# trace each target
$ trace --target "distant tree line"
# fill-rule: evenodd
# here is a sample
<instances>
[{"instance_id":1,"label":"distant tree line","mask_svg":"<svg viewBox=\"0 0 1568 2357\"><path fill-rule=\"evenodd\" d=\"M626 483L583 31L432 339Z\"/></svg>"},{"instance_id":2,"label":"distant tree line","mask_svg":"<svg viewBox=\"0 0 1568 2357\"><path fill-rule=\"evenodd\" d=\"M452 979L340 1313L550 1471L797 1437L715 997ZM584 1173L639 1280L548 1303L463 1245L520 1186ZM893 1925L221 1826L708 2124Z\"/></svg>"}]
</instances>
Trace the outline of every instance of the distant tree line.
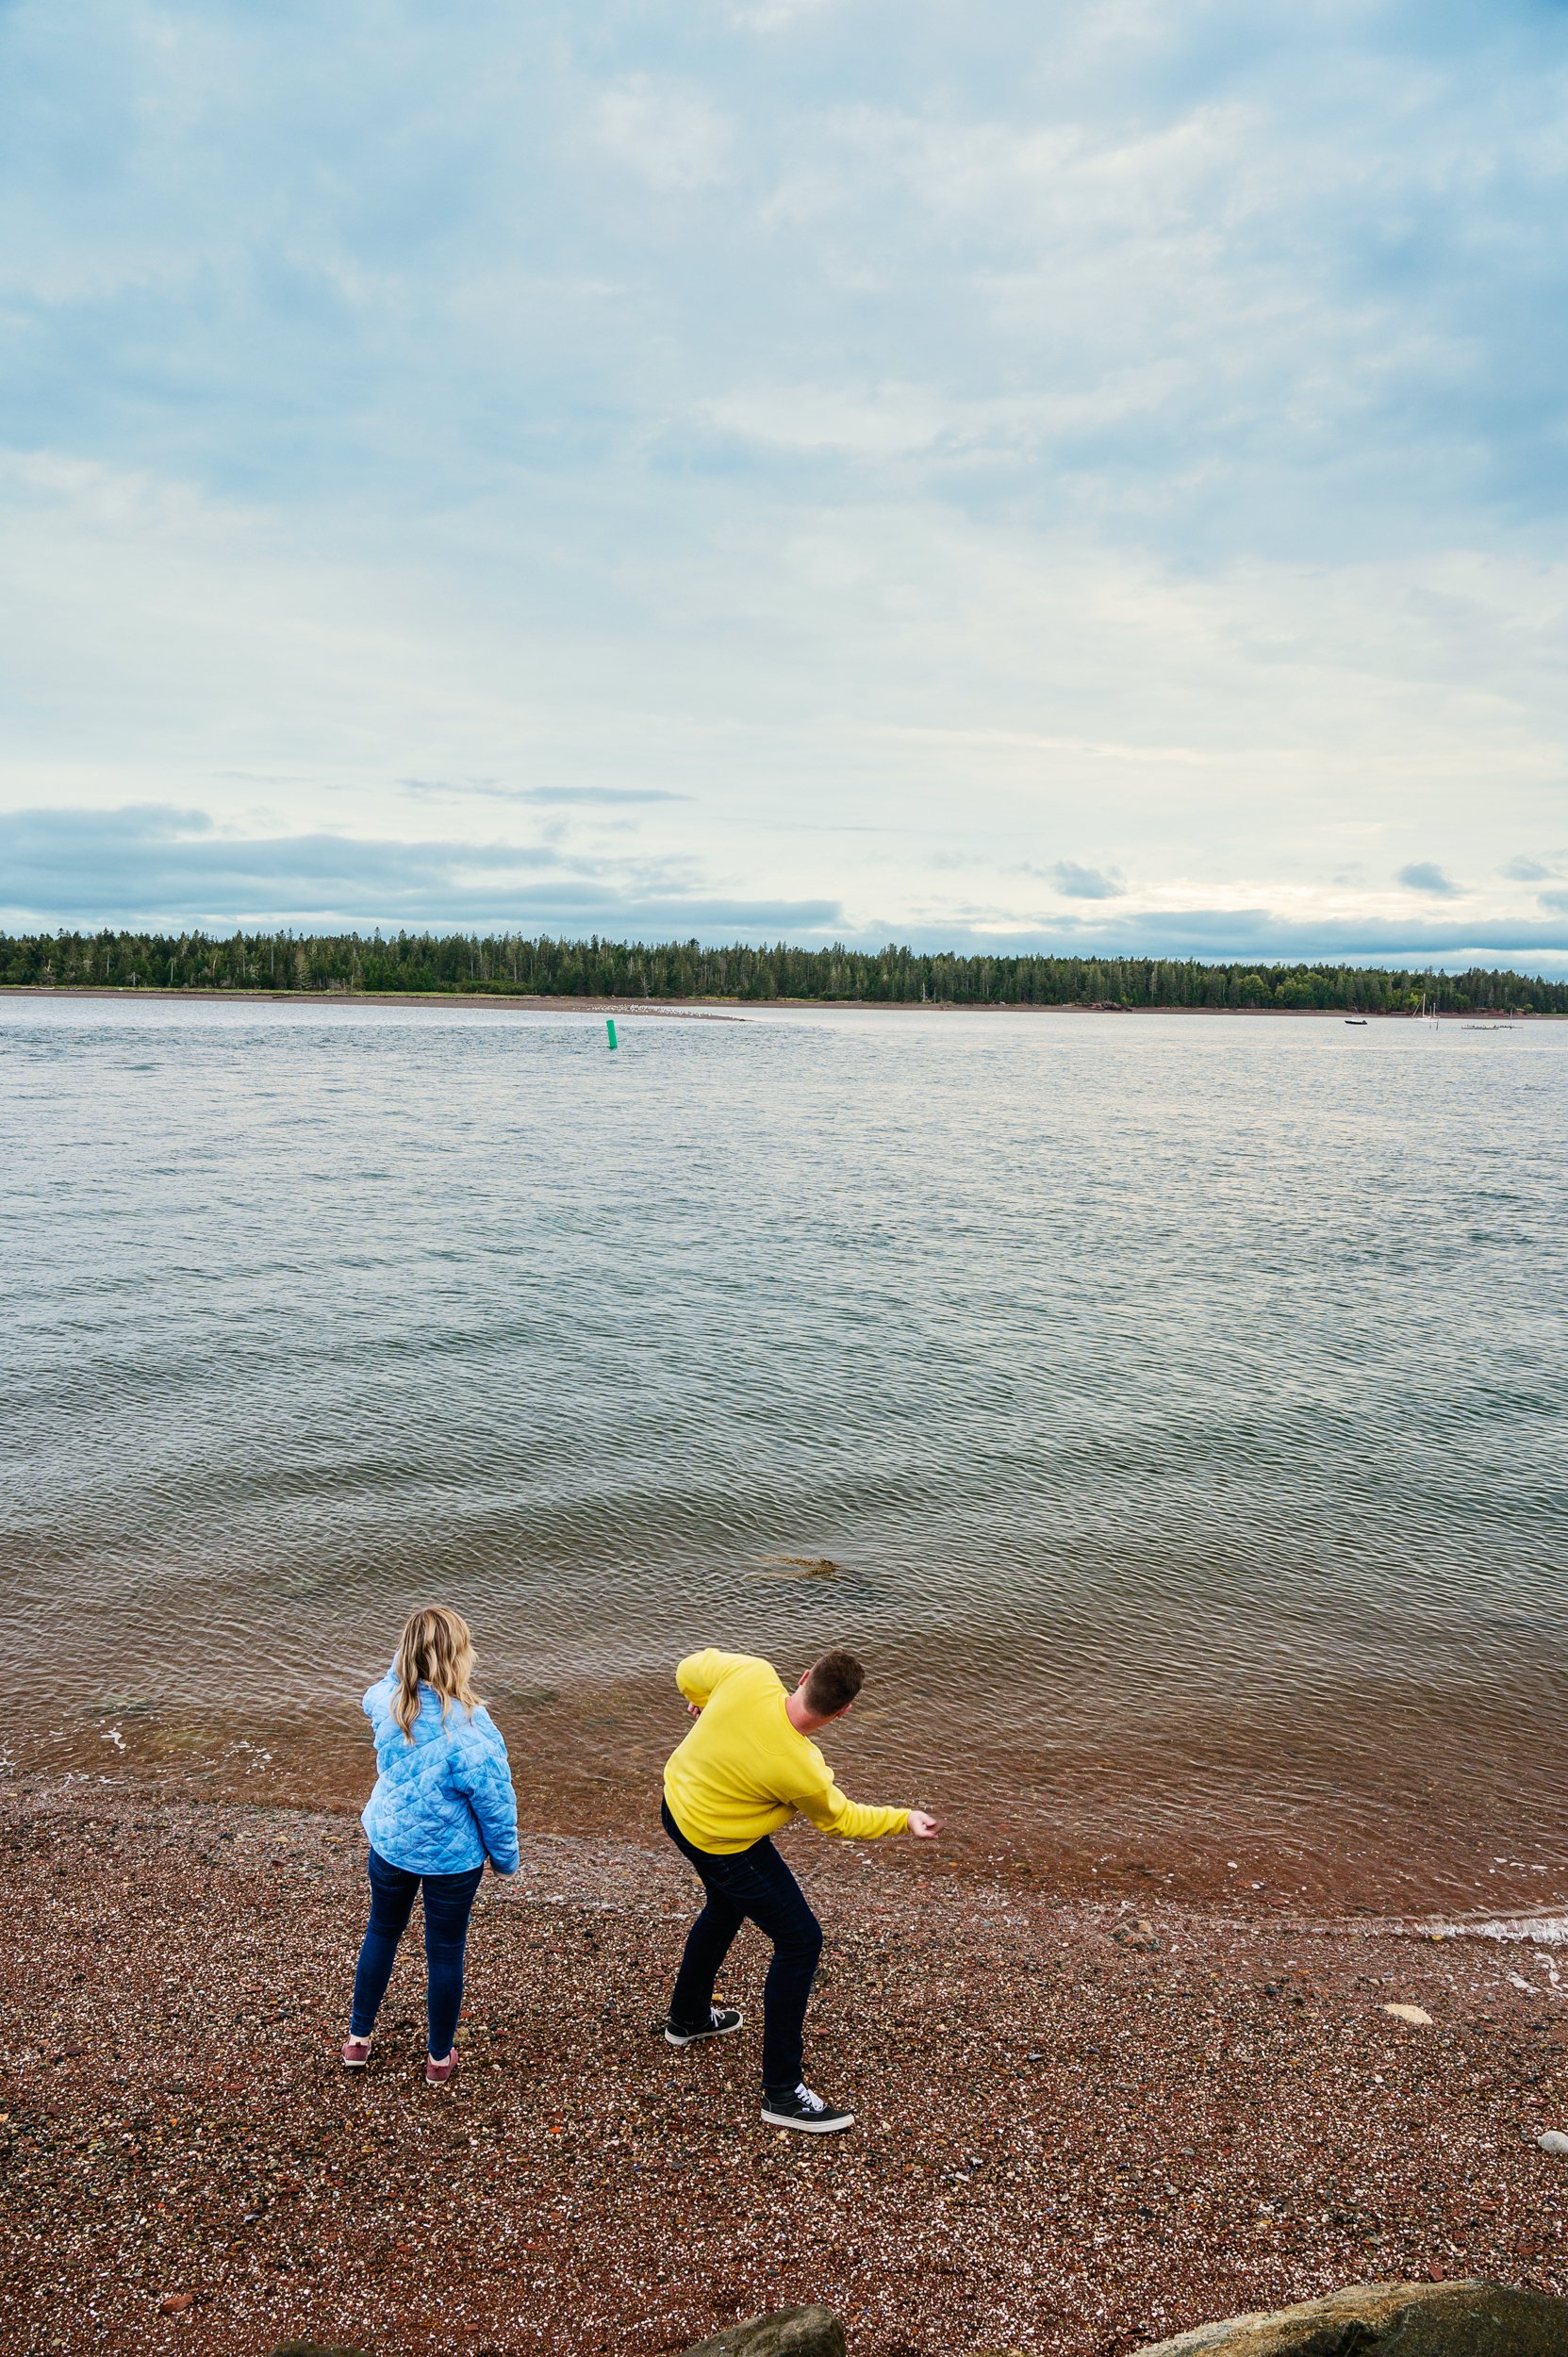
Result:
<instances>
[{"instance_id":1,"label":"distant tree line","mask_svg":"<svg viewBox=\"0 0 1568 2357\"><path fill-rule=\"evenodd\" d=\"M1568 984L1503 970L1475 969L1457 975L1321 964L1283 965L1128 957L922 953L894 944L877 951L774 946L705 948L698 942L636 943L489 934L299 935L290 932L168 935L108 931L0 937L0 985L389 994L510 994L642 999L816 1000L908 1004L1316 1009L1375 1014L1411 1014L1425 1001L1445 1012L1568 1014Z\"/></svg>"}]
</instances>

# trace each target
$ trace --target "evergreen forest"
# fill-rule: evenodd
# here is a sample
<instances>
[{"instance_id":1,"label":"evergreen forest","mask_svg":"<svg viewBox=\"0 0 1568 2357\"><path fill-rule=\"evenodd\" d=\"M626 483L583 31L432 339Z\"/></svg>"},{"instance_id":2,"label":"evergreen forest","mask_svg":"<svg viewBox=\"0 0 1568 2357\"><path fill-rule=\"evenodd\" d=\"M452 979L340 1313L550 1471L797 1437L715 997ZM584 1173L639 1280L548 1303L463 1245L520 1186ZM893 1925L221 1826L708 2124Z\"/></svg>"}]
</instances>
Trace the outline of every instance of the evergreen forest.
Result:
<instances>
[{"instance_id":1,"label":"evergreen forest","mask_svg":"<svg viewBox=\"0 0 1568 2357\"><path fill-rule=\"evenodd\" d=\"M662 943L474 934L147 933L107 931L0 937L0 986L301 993L515 995L640 1000L821 1001L977 1006L1293 1009L1403 1015L1427 1005L1446 1013L1568 1014L1568 983L1490 968L1452 974L1329 964L1211 963L1170 958L924 952L894 945L876 951L785 945L705 947L695 940Z\"/></svg>"}]
</instances>

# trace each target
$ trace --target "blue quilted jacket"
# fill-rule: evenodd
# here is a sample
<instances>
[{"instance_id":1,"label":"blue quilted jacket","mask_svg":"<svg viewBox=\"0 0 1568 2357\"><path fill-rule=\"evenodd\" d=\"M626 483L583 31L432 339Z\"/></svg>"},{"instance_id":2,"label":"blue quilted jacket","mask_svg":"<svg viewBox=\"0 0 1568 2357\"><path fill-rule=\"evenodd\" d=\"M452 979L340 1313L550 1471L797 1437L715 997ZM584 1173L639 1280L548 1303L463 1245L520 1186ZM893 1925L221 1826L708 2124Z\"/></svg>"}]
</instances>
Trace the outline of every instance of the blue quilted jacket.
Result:
<instances>
[{"instance_id":1,"label":"blue quilted jacket","mask_svg":"<svg viewBox=\"0 0 1568 2357\"><path fill-rule=\"evenodd\" d=\"M440 1700L432 1688L421 1683L420 1709L409 1742L392 1713L395 1680L390 1672L362 1698L377 1744L378 1779L361 1821L372 1847L388 1862L414 1874L451 1874L481 1867L487 1856L497 1871L509 1874L518 1868L517 1806L503 1739L482 1704L470 1719L460 1704L450 1704L443 1725Z\"/></svg>"}]
</instances>

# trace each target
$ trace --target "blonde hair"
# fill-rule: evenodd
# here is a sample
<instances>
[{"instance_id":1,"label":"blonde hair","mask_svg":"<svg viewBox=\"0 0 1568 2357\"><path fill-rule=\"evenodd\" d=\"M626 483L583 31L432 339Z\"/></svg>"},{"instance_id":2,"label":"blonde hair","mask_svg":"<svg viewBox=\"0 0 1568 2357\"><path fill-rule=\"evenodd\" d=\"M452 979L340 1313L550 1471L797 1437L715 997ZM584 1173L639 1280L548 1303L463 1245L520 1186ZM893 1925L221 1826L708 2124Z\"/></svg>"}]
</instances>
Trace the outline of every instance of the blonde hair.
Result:
<instances>
[{"instance_id":1,"label":"blonde hair","mask_svg":"<svg viewBox=\"0 0 1568 2357\"><path fill-rule=\"evenodd\" d=\"M443 1724L452 1702L460 1703L470 1720L477 1703L470 1686L476 1656L470 1627L457 1612L441 1606L430 1606L414 1610L405 1624L394 1659L392 1713L409 1742L419 1711L421 1683L430 1686L440 1698Z\"/></svg>"}]
</instances>

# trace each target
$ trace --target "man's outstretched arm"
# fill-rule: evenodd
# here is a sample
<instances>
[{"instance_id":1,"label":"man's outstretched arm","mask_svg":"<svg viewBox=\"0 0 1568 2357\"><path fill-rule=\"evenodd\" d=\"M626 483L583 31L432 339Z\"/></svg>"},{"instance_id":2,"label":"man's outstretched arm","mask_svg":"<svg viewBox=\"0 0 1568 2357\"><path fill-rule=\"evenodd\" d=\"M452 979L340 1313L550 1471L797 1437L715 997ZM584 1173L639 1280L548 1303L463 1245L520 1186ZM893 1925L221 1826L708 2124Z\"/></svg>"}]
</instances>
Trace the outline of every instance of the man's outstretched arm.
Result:
<instances>
[{"instance_id":1,"label":"man's outstretched arm","mask_svg":"<svg viewBox=\"0 0 1568 2357\"><path fill-rule=\"evenodd\" d=\"M899 1807L881 1807L854 1803L845 1795L829 1775L824 1787L817 1787L801 1796L796 1805L823 1832L847 1838L872 1839L909 1831L923 1838L932 1838L939 1829L937 1821L921 1811Z\"/></svg>"}]
</instances>

